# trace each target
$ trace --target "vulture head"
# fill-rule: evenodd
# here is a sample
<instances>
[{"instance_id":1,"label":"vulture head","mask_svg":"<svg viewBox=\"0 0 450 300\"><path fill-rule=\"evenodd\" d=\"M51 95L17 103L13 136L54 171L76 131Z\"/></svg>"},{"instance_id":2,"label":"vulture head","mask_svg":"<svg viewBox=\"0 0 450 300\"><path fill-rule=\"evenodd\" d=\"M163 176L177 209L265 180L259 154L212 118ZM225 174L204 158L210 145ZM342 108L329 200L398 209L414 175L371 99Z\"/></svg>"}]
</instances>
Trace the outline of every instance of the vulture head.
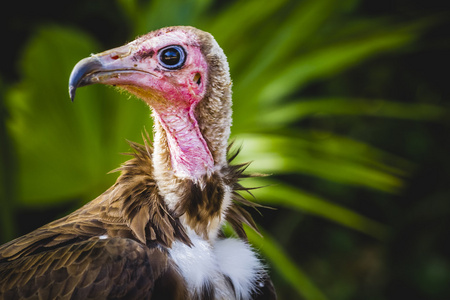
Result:
<instances>
[{"instance_id":1,"label":"vulture head","mask_svg":"<svg viewBox=\"0 0 450 300\"><path fill-rule=\"evenodd\" d=\"M69 82L69 93L73 102L78 87L94 84L102 84L115 86L132 94L146 102L151 108L154 121L154 150L152 156L153 174L170 210L180 210L182 198L186 198L186 185L193 185L201 190L207 186L207 182L213 178L221 180L221 170L228 165L226 156L231 123L231 82L227 60L225 55L211 34L192 27L179 26L165 28L151 32L123 46L93 55L80 61L73 69ZM217 229L226 209L230 202L229 198L230 189L219 184L220 199L213 204L208 204L207 211L215 209L215 213L201 212L199 208L191 209L191 215L204 215L212 218L204 221ZM188 210L184 204L181 214Z\"/></svg>"},{"instance_id":2,"label":"vulture head","mask_svg":"<svg viewBox=\"0 0 450 300\"><path fill-rule=\"evenodd\" d=\"M226 58L221 48L210 34L191 27L170 27L158 30L145 35L126 45L85 58L76 65L70 77L69 92L72 100L74 100L76 88L97 83L120 87L143 100L152 108L155 121L165 132L171 160L171 169L176 177L197 180L204 175L214 171L215 167L225 163L225 155L231 122L231 83Z\"/></svg>"}]
</instances>

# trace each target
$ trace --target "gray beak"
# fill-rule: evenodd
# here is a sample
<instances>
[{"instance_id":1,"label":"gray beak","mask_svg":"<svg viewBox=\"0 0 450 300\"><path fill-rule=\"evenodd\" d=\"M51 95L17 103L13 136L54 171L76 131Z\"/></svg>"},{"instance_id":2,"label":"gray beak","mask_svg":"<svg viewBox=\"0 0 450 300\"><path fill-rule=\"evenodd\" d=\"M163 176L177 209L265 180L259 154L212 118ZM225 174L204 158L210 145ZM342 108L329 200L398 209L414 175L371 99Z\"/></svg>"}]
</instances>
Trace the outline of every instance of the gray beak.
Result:
<instances>
[{"instance_id":1,"label":"gray beak","mask_svg":"<svg viewBox=\"0 0 450 300\"><path fill-rule=\"evenodd\" d=\"M103 65L95 55L91 57L85 58L78 62L75 66L70 76L69 83L69 94L72 101L73 102L75 98L76 90L78 87L82 87L88 85L93 84L92 80L90 75L97 73L103 69Z\"/></svg>"}]
</instances>

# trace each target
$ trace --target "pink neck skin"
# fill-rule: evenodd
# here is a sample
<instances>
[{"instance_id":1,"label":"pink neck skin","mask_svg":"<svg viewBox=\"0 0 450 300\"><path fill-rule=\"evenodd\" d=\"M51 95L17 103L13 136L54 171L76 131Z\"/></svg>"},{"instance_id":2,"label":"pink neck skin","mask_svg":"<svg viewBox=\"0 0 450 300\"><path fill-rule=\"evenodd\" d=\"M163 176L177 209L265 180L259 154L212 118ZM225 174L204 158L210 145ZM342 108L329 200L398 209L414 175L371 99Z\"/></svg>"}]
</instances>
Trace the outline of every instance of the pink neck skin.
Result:
<instances>
[{"instance_id":1,"label":"pink neck skin","mask_svg":"<svg viewBox=\"0 0 450 300\"><path fill-rule=\"evenodd\" d=\"M151 93L142 97L152 108L155 121L159 123L165 132L158 133L166 137L171 159L170 165L160 166L166 168L171 168L175 176L183 179L188 178L195 181L204 175L212 172L214 167L214 159L202 134L194 114L195 106L203 99L206 90L208 66L200 48L196 45L184 45L188 54L186 59L185 66L179 70L173 71L158 71L155 65L142 63L144 69L153 72L150 80L144 73L143 89L150 89ZM157 39L158 42L165 45L187 43L179 41L187 40L183 33L167 35L165 39ZM160 153L167 153L165 146L155 143L161 149L154 149ZM200 83L195 79L198 75L202 76ZM161 48L157 45L152 45L150 49ZM134 84L139 81L134 77ZM155 72L161 76L154 75Z\"/></svg>"},{"instance_id":2,"label":"pink neck skin","mask_svg":"<svg viewBox=\"0 0 450 300\"><path fill-rule=\"evenodd\" d=\"M200 131L197 121L194 116L193 107L182 109L171 109L167 107L162 111L158 111L154 110L154 117L161 125L165 129L168 144L170 151L172 169L177 177L182 178L189 178L195 180L206 174L214 168L214 161L211 153Z\"/></svg>"}]
</instances>

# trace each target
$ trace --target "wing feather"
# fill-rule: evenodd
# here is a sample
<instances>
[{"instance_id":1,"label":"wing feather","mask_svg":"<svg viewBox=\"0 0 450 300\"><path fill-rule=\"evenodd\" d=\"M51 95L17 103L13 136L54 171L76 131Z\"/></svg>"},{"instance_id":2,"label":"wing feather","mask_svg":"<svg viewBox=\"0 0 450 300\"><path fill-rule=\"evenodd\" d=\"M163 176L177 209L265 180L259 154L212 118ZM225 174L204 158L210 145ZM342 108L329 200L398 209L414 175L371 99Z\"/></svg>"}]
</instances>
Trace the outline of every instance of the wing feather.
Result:
<instances>
[{"instance_id":1,"label":"wing feather","mask_svg":"<svg viewBox=\"0 0 450 300\"><path fill-rule=\"evenodd\" d=\"M112 299L150 299L155 281L168 269L168 261L167 254L157 248L149 248L134 240L123 238L115 238L103 239L94 238L65 246L10 260L1 260L0 265L0 299L13 299L17 297L23 299Z\"/></svg>"}]
</instances>

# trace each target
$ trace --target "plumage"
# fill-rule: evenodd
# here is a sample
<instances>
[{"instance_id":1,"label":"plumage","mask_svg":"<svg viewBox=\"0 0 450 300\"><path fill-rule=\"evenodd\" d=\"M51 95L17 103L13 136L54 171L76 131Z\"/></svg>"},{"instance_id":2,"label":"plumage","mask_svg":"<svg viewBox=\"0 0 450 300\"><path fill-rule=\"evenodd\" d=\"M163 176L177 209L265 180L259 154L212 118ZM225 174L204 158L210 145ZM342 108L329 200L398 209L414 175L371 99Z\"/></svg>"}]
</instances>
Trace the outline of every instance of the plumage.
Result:
<instances>
[{"instance_id":1,"label":"plumage","mask_svg":"<svg viewBox=\"0 0 450 300\"><path fill-rule=\"evenodd\" d=\"M231 124L231 81L225 55L210 34L191 27L168 27L149 33L126 45L81 60L75 67L69 81L69 92L73 101L77 87L98 83L117 86L139 97L151 107L155 125L153 146L144 136L144 146L130 141L133 157L116 170L121 172L115 184L98 197L74 212L10 242L0 246L0 299L277 299L273 287L266 270L258 257L247 243L243 223L257 229L250 215L243 206L257 207L255 203L245 200L238 192L248 190L239 183L240 178L249 177L243 173L247 165L232 165L231 160L239 153L229 154L228 138ZM238 234L239 239L224 238L219 231L226 220Z\"/></svg>"}]
</instances>

